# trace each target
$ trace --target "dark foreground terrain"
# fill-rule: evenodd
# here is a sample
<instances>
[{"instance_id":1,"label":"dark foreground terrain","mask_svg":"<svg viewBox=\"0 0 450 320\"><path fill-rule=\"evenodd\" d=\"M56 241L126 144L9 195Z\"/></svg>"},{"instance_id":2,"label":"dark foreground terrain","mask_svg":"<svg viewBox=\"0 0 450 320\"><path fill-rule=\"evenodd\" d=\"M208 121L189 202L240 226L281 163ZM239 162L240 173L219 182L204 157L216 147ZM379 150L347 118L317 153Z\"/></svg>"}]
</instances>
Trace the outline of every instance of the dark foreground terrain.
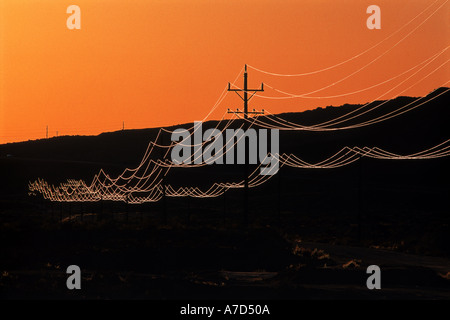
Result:
<instances>
[{"instance_id":1,"label":"dark foreground terrain","mask_svg":"<svg viewBox=\"0 0 450 320\"><path fill-rule=\"evenodd\" d=\"M391 248L371 245L359 246L355 238L318 242L303 241L301 234L293 233L293 229L274 219L274 225L242 227L237 219L217 218L221 226L208 225L207 220L197 227L202 218L193 214L188 223L183 216L174 216L163 227L160 212L135 212L105 211L97 214L71 209L71 215L54 208L45 217L41 215L3 216L5 221L1 227L1 251L0 298L5 299L249 299L450 299L450 259L422 254L401 253L403 240ZM366 286L366 267L372 264L378 264L382 271L382 290L369 290ZM82 273L82 290L68 290L66 286L66 268L73 264L80 266ZM311 240L315 237L304 234L306 239Z\"/></svg>"}]
</instances>

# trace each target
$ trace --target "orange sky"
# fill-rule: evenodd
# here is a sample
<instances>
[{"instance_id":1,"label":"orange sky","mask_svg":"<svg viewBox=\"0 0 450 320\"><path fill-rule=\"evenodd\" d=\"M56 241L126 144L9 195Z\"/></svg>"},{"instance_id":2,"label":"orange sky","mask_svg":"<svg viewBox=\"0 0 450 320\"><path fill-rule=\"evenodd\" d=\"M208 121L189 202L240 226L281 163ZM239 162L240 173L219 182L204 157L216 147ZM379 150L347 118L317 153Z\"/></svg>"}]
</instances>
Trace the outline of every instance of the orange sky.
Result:
<instances>
[{"instance_id":1,"label":"orange sky","mask_svg":"<svg viewBox=\"0 0 450 320\"><path fill-rule=\"evenodd\" d=\"M203 119L214 104L229 81L233 82L245 63L264 70L287 74L308 72L334 65L360 53L383 40L403 26L436 0L348 0L344 1L326 0L136 0L132 1L118 0L1 0L0 5L0 143L44 138L47 124L50 135L94 134L121 129L123 120L126 128L142 128L183 123ZM258 86L262 81L283 91L300 94L322 88L354 72L391 48L384 56L357 74L315 95L327 96L363 89L393 77L420 63L449 45L449 4L447 0L438 0L422 16L374 49L355 59L331 70L304 77L275 77L249 69L249 86ZM270 100L256 97L251 100L250 108L266 109L273 113L311 109L320 106L367 102L377 98L406 78L411 72L388 83L354 95L330 99L300 99ZM401 95L423 95L449 81L450 68L448 64ZM382 98L393 98L450 58L449 50L416 75ZM66 26L66 9L71 3L81 7L81 30L69 30ZM381 30L369 30L366 26L366 9L371 3L381 7ZM229 94L211 116L219 120L228 107L242 107L242 101L234 94ZM443 7L426 22L396 46L392 47L443 3ZM267 88L263 95L276 96L281 95ZM242 76L236 84L242 85Z\"/></svg>"}]
</instances>

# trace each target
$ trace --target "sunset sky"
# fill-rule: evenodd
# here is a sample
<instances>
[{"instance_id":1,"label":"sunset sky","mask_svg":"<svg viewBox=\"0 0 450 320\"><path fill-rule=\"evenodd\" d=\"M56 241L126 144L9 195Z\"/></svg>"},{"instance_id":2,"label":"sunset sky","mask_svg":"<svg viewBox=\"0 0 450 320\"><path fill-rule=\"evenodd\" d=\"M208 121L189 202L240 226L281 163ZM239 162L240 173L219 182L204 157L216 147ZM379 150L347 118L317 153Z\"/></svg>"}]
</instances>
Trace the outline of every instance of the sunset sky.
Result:
<instances>
[{"instance_id":1,"label":"sunset sky","mask_svg":"<svg viewBox=\"0 0 450 320\"><path fill-rule=\"evenodd\" d=\"M124 120L126 129L173 125L204 119L228 83L239 77L235 85L242 86L242 73L244 64L274 73L287 74L306 73L336 65L353 57L384 41L379 45L356 58L334 68L314 74L296 77L282 77L266 74L249 67L249 87L258 87L261 82L285 92L300 94L331 86L310 96L332 96L364 89L403 73L443 50L450 44L450 4L448 0L344 0L147 0L72 0L0 0L0 143L45 138L47 124L50 135L83 135L120 130ZM254 96L249 108L265 109L273 113L300 111L322 106L361 103L404 95L421 96L450 81L449 49L412 77L390 92L386 93L414 73L418 68L379 86L359 93L336 98L308 99L266 99ZM236 94L230 92L209 119L221 119L228 108L242 108L242 102ZM66 25L68 5L77 4L81 10L81 30L69 30ZM381 30L369 30L366 25L368 6L373 4L381 7ZM266 86L263 96L278 97L284 96ZM330 85L363 68L343 81ZM405 25L421 13L415 20Z\"/></svg>"}]
</instances>

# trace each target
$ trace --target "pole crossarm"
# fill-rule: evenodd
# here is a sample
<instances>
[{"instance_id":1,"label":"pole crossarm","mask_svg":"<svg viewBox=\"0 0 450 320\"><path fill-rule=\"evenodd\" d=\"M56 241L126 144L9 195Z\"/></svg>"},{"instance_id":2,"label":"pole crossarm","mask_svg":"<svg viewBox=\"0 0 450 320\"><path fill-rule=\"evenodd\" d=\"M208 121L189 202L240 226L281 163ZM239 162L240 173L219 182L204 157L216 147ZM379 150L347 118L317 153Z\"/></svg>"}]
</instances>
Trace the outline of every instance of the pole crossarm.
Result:
<instances>
[{"instance_id":1,"label":"pole crossarm","mask_svg":"<svg viewBox=\"0 0 450 320\"><path fill-rule=\"evenodd\" d=\"M235 89L231 89L231 85L232 84L228 83L228 90L229 92L232 91L236 93L245 103L246 100L248 101L258 92L264 91L263 84L262 82L261 84L261 88L259 89L240 89L242 88ZM250 97L246 99L240 95L239 92L244 92L245 94L250 93L252 93Z\"/></svg>"},{"instance_id":2,"label":"pole crossarm","mask_svg":"<svg viewBox=\"0 0 450 320\"><path fill-rule=\"evenodd\" d=\"M241 91L252 92L264 91L263 83L261 83L261 88L259 89L240 89L242 88L233 89L232 90L231 85L232 84L228 83L228 91L232 91L239 92Z\"/></svg>"},{"instance_id":3,"label":"pole crossarm","mask_svg":"<svg viewBox=\"0 0 450 320\"><path fill-rule=\"evenodd\" d=\"M230 109L229 110L228 108L227 113L237 114L241 114L245 113L245 111L241 111L238 109L235 111L234 111ZM247 114L264 114L264 109L263 109L260 111L255 111L255 109L252 110L254 111L247 111Z\"/></svg>"}]
</instances>

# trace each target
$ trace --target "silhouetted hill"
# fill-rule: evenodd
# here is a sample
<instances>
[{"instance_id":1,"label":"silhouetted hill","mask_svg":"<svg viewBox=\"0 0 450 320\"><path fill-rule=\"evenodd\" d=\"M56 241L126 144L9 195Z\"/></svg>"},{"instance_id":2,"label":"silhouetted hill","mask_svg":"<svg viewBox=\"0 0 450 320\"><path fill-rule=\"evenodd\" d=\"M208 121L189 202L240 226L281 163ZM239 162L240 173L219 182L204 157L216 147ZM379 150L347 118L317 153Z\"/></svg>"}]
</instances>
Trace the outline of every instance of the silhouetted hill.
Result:
<instances>
[{"instance_id":1,"label":"silhouetted hill","mask_svg":"<svg viewBox=\"0 0 450 320\"><path fill-rule=\"evenodd\" d=\"M139 164L150 141L155 140L159 127L150 129L128 130L105 133L95 136L63 136L45 139L0 145L0 159L2 166L3 194L26 192L27 181L42 178L52 183L60 183L69 178L84 179L89 182L101 167L112 176L119 174L127 167L132 168ZM382 122L358 128L333 131L280 131L280 152L292 153L307 161L320 161L333 154L345 146L376 146L392 152L403 154L417 152L435 145L450 137L450 127L447 122L450 117L450 93L448 92L429 102L410 111ZM412 104L404 110L408 110L419 104L444 92L448 88L439 88L422 99L411 97L399 97L385 103L378 101L368 106L360 105L345 105L338 107L331 106L298 113L284 113L277 116L285 120L303 125L311 125L342 117L349 120L338 124L338 127L361 123L391 113L395 114L403 109L405 105ZM186 170L174 170L169 177L174 184L186 185L186 179L200 181L203 177L205 185L214 182L213 176L220 180L234 172L241 174L241 170L235 166L216 165ZM170 130L192 127L192 122L165 128ZM217 126L218 121L209 121L203 124L203 130ZM164 133L162 143L167 145L170 141L169 133ZM274 124L272 117L260 117L261 121ZM162 157L161 149L155 150L153 158ZM231 128L238 128L243 122L239 120L234 122ZM362 115L352 119L345 114ZM224 123L220 123L219 128L223 127Z\"/></svg>"},{"instance_id":2,"label":"silhouetted hill","mask_svg":"<svg viewBox=\"0 0 450 320\"><path fill-rule=\"evenodd\" d=\"M422 147L430 146L442 139L449 137L450 127L447 123L450 113L448 106L450 101L450 93L446 92L434 100L401 115L385 121L360 128L336 131L321 132L307 131L285 131L281 133L280 142L281 152L295 152L302 156L306 153L304 147L314 145L313 149L323 150L327 142L339 146L352 145L369 146L374 145L403 152L413 151ZM124 130L105 133L95 136L64 136L0 145L0 157L4 157L9 154L15 157L26 158L76 161L120 165L131 165L139 163L150 141L154 140L159 128ZM418 98L400 96L379 107L385 101L377 101L367 106L346 104L338 107L332 106L295 113L284 113L276 115L285 120L303 125L312 125L325 122L355 111L352 116L365 112L364 114L348 121L342 121L349 117L342 118L339 124L330 128L346 126L367 121L395 111ZM449 88L439 88L431 93L421 100L402 110L410 109L429 98L439 95ZM170 130L192 127L192 122L165 128ZM203 124L203 130L217 126L218 121L209 121ZM260 117L261 121L275 124L270 117ZM238 119L230 128L237 128L243 123ZM169 144L170 136L166 133L164 137L164 144Z\"/></svg>"}]
</instances>

